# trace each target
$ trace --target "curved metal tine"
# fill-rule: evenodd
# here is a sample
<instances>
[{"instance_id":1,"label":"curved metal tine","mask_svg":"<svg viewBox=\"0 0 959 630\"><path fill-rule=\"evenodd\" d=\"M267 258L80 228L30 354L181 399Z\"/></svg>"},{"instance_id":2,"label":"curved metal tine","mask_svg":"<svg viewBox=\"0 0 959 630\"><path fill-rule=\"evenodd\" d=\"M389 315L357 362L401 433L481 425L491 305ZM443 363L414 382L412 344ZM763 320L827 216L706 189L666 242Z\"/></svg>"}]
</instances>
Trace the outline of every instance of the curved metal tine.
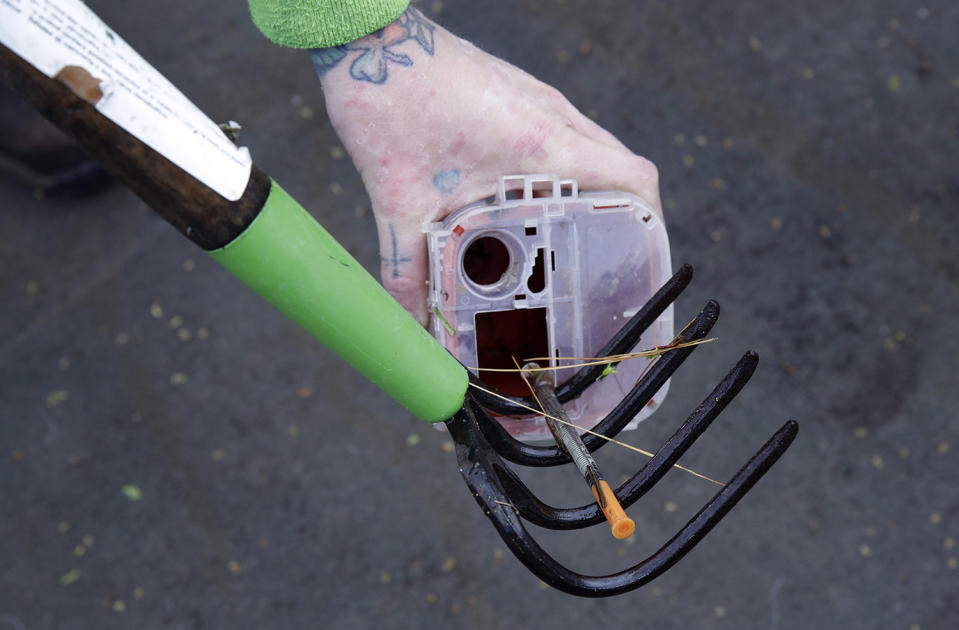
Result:
<instances>
[{"instance_id":1,"label":"curved metal tine","mask_svg":"<svg viewBox=\"0 0 959 630\"><path fill-rule=\"evenodd\" d=\"M752 376L758 364L758 355L751 351L745 354L734 367L642 468L614 492L624 509L633 504L664 476L743 388ZM563 530L584 528L604 521L605 517L595 502L572 508L556 508L541 501L518 477L507 465L494 462L494 470L510 502L525 519L536 525L550 529Z\"/></svg>"},{"instance_id":2,"label":"curved metal tine","mask_svg":"<svg viewBox=\"0 0 959 630\"><path fill-rule=\"evenodd\" d=\"M754 456L678 533L656 552L641 562L621 572L603 576L586 576L569 570L546 553L525 530L518 519L512 518L503 511L489 511L488 515L512 552L538 577L555 588L571 594L590 597L604 597L627 592L645 585L673 566L698 544L772 466L787 449L798 433L798 424L791 420L786 422Z\"/></svg>"},{"instance_id":3,"label":"curved metal tine","mask_svg":"<svg viewBox=\"0 0 959 630\"><path fill-rule=\"evenodd\" d=\"M636 384L623 401L591 430L609 437L618 434L654 395L675 371L698 346L689 346L671 351L657 358L640 380ZM517 464L535 467L553 466L568 463L570 458L556 446L542 446L532 445L513 438L498 422L484 414L478 418L479 425L490 445L506 459ZM720 306L714 301L709 301L697 317L678 338L678 342L688 342L704 338L718 319ZM604 445L607 441L595 435L585 434L582 438L590 453ZM477 400L485 406L485 400L477 396Z\"/></svg>"},{"instance_id":4,"label":"curved metal tine","mask_svg":"<svg viewBox=\"0 0 959 630\"><path fill-rule=\"evenodd\" d=\"M772 466L791 444L799 428L795 421L789 420L711 500L665 545L645 560L621 572L604 576L586 576L572 571L560 564L539 546L526 530L491 469L496 457L480 433L468 400L463 409L446 423L454 440L461 473L474 497L514 555L532 572L545 582L562 591L579 596L602 597L627 592L644 585L670 568L695 546L734 506Z\"/></svg>"},{"instance_id":5,"label":"curved metal tine","mask_svg":"<svg viewBox=\"0 0 959 630\"><path fill-rule=\"evenodd\" d=\"M668 307L688 285L692 279L693 267L685 263L607 343L595 356L606 356L625 353L634 347L642 334ZM599 378L606 367L606 364L583 367L556 389L557 397L564 403L580 395L585 389ZM535 407L535 401L530 397L520 397L501 395L509 401L478 391L475 396L488 410L503 415L519 416L530 415L529 411L518 404ZM480 381L477 382L487 389L492 389Z\"/></svg>"}]
</instances>

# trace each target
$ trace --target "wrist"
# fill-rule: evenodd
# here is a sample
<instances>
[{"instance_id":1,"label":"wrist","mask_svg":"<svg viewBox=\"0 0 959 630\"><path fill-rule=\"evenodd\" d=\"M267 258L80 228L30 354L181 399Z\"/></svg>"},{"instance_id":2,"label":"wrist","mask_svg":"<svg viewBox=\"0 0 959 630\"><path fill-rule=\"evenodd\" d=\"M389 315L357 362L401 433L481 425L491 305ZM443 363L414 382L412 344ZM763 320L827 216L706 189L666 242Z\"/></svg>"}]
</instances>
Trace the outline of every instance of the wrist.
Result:
<instances>
[{"instance_id":1,"label":"wrist","mask_svg":"<svg viewBox=\"0 0 959 630\"><path fill-rule=\"evenodd\" d=\"M325 91L360 85L375 86L388 84L397 74L414 67L420 72L434 54L436 32L442 30L411 6L395 20L379 30L349 43L329 48L310 49L310 56Z\"/></svg>"}]
</instances>

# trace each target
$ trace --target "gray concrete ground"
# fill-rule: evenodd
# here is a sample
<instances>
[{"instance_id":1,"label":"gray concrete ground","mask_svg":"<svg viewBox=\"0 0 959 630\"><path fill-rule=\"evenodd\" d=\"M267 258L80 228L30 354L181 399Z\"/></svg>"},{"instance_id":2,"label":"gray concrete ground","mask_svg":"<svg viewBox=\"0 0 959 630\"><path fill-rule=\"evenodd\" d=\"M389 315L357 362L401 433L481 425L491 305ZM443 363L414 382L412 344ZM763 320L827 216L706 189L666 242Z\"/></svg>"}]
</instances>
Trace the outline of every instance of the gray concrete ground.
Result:
<instances>
[{"instance_id":1,"label":"gray concrete ground","mask_svg":"<svg viewBox=\"0 0 959 630\"><path fill-rule=\"evenodd\" d=\"M717 343L700 349L678 373L664 408L627 439L655 449L747 347L763 357L755 379L683 462L725 479L788 417L801 421L801 437L779 465L694 552L652 586L608 601L580 600L543 587L507 551L464 488L443 435L419 423L244 288L120 187L84 199L40 198L10 182L0 180L0 422L0 628L540 628L551 627L941 629L959 628L959 441L956 367L959 302L957 128L959 124L959 4L939 0L767 3L480 0L420 5L445 26L548 81L659 168L675 263L694 263L697 279L678 304L678 318L690 317L708 297L723 304ZM374 228L361 183L325 119L320 89L306 56L268 44L249 23L243 2L195 3L152 0L134 3L90 1L101 16L216 120L239 119L257 161L307 206L365 266L377 268ZM548 547L576 568L596 572L620 569L653 551L712 495L709 485L676 471L630 511L639 527L633 544L615 545L605 531L543 535ZM529 476L532 484L556 501L582 501L581 490L570 471L554 470ZM602 458L613 479L643 463L629 451L608 448Z\"/></svg>"}]
</instances>

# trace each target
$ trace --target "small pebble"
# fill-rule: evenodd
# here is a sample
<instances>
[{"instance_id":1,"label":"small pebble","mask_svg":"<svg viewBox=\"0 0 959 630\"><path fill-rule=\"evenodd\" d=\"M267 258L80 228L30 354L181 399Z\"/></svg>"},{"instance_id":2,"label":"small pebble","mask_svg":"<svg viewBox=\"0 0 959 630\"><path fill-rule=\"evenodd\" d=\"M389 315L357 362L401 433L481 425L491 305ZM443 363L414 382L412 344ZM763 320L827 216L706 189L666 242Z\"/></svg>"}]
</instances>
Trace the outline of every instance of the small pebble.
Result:
<instances>
[{"instance_id":1,"label":"small pebble","mask_svg":"<svg viewBox=\"0 0 959 630\"><path fill-rule=\"evenodd\" d=\"M57 390L47 395L46 404L48 408L54 407L68 400L69 396L68 392L64 390Z\"/></svg>"},{"instance_id":2,"label":"small pebble","mask_svg":"<svg viewBox=\"0 0 959 630\"><path fill-rule=\"evenodd\" d=\"M672 501L669 501L665 503L664 508L665 511L670 513L675 512L678 508L678 504Z\"/></svg>"},{"instance_id":3,"label":"small pebble","mask_svg":"<svg viewBox=\"0 0 959 630\"><path fill-rule=\"evenodd\" d=\"M875 454L871 459L872 465L876 468L881 470L884 466L884 462L881 456Z\"/></svg>"},{"instance_id":4,"label":"small pebble","mask_svg":"<svg viewBox=\"0 0 959 630\"><path fill-rule=\"evenodd\" d=\"M60 581L61 585L68 585L73 583L77 581L81 575L81 571L75 568L66 573L60 577Z\"/></svg>"},{"instance_id":5,"label":"small pebble","mask_svg":"<svg viewBox=\"0 0 959 630\"><path fill-rule=\"evenodd\" d=\"M955 546L955 540L951 537L946 537L943 541L943 547L946 549L953 549Z\"/></svg>"},{"instance_id":6,"label":"small pebble","mask_svg":"<svg viewBox=\"0 0 959 630\"><path fill-rule=\"evenodd\" d=\"M457 563L456 558L452 556L448 556L444 561L442 565L442 570L445 572L450 572L455 568Z\"/></svg>"},{"instance_id":7,"label":"small pebble","mask_svg":"<svg viewBox=\"0 0 959 630\"><path fill-rule=\"evenodd\" d=\"M441 445L441 450L446 453L451 453L454 451L455 447L454 443L449 440L445 440Z\"/></svg>"},{"instance_id":8,"label":"small pebble","mask_svg":"<svg viewBox=\"0 0 959 630\"><path fill-rule=\"evenodd\" d=\"M315 392L314 388L306 386L307 387L302 387L296 390L296 397L300 399L307 399L312 397Z\"/></svg>"},{"instance_id":9,"label":"small pebble","mask_svg":"<svg viewBox=\"0 0 959 630\"><path fill-rule=\"evenodd\" d=\"M810 80L815 77L815 73L813 69L808 67L804 67L801 71L801 77L805 80Z\"/></svg>"},{"instance_id":10,"label":"small pebble","mask_svg":"<svg viewBox=\"0 0 959 630\"><path fill-rule=\"evenodd\" d=\"M182 372L178 372L170 375L170 380L171 384L178 386L184 384L188 382L189 378L187 374Z\"/></svg>"},{"instance_id":11,"label":"small pebble","mask_svg":"<svg viewBox=\"0 0 959 630\"><path fill-rule=\"evenodd\" d=\"M216 461L220 461L224 459L225 455L225 450L218 448L211 451L211 458Z\"/></svg>"},{"instance_id":12,"label":"small pebble","mask_svg":"<svg viewBox=\"0 0 959 630\"><path fill-rule=\"evenodd\" d=\"M92 535L84 535L81 540L82 544L88 548L92 547L95 541Z\"/></svg>"},{"instance_id":13,"label":"small pebble","mask_svg":"<svg viewBox=\"0 0 959 630\"><path fill-rule=\"evenodd\" d=\"M942 516L940 512L935 512L930 515L929 520L931 524L937 524L941 523L942 519Z\"/></svg>"},{"instance_id":14,"label":"small pebble","mask_svg":"<svg viewBox=\"0 0 959 630\"><path fill-rule=\"evenodd\" d=\"M153 302L150 307L150 313L152 317L156 319L160 319L164 316L164 312L161 306L157 302Z\"/></svg>"},{"instance_id":15,"label":"small pebble","mask_svg":"<svg viewBox=\"0 0 959 630\"><path fill-rule=\"evenodd\" d=\"M129 334L121 332L116 335L115 340L116 345L125 345L129 343L130 339Z\"/></svg>"},{"instance_id":16,"label":"small pebble","mask_svg":"<svg viewBox=\"0 0 959 630\"><path fill-rule=\"evenodd\" d=\"M718 606L714 608L714 613L716 617L721 617L725 616L726 612L726 609L722 606Z\"/></svg>"},{"instance_id":17,"label":"small pebble","mask_svg":"<svg viewBox=\"0 0 959 630\"><path fill-rule=\"evenodd\" d=\"M819 233L822 238L827 239L832 236L831 228L827 225L821 225L819 228Z\"/></svg>"},{"instance_id":18,"label":"small pebble","mask_svg":"<svg viewBox=\"0 0 959 630\"><path fill-rule=\"evenodd\" d=\"M899 457L903 459L907 459L910 455L910 451L908 447L900 447L898 450Z\"/></svg>"},{"instance_id":19,"label":"small pebble","mask_svg":"<svg viewBox=\"0 0 959 630\"><path fill-rule=\"evenodd\" d=\"M782 228L783 222L780 217L777 216L770 219L770 227L774 230L779 230Z\"/></svg>"},{"instance_id":20,"label":"small pebble","mask_svg":"<svg viewBox=\"0 0 959 630\"><path fill-rule=\"evenodd\" d=\"M298 113L300 117L306 120L310 120L314 118L315 113L312 107L307 106L303 106L299 109Z\"/></svg>"},{"instance_id":21,"label":"small pebble","mask_svg":"<svg viewBox=\"0 0 959 630\"><path fill-rule=\"evenodd\" d=\"M434 593L428 593L426 597L426 602L431 605L436 603L438 600L438 596Z\"/></svg>"},{"instance_id":22,"label":"small pebble","mask_svg":"<svg viewBox=\"0 0 959 630\"><path fill-rule=\"evenodd\" d=\"M895 93L899 91L901 86L901 81L899 76L894 74L889 76L887 80L887 87L889 91Z\"/></svg>"},{"instance_id":23,"label":"small pebble","mask_svg":"<svg viewBox=\"0 0 959 630\"><path fill-rule=\"evenodd\" d=\"M757 52L762 49L762 41L753 36L749 38L748 43L749 47L752 51Z\"/></svg>"},{"instance_id":24,"label":"small pebble","mask_svg":"<svg viewBox=\"0 0 959 630\"><path fill-rule=\"evenodd\" d=\"M420 436L414 433L407 436L406 441L407 446L412 447L417 446L420 442Z\"/></svg>"},{"instance_id":25,"label":"small pebble","mask_svg":"<svg viewBox=\"0 0 959 630\"><path fill-rule=\"evenodd\" d=\"M865 438L868 434L868 429L865 427L858 427L854 430L854 434L856 438Z\"/></svg>"},{"instance_id":26,"label":"small pebble","mask_svg":"<svg viewBox=\"0 0 959 630\"><path fill-rule=\"evenodd\" d=\"M339 146L332 146L329 152L331 157L336 160L341 160L345 155L345 151Z\"/></svg>"},{"instance_id":27,"label":"small pebble","mask_svg":"<svg viewBox=\"0 0 959 630\"><path fill-rule=\"evenodd\" d=\"M937 446L937 453L941 455L947 454L949 450L949 444L945 441L941 441Z\"/></svg>"},{"instance_id":28,"label":"small pebble","mask_svg":"<svg viewBox=\"0 0 959 630\"><path fill-rule=\"evenodd\" d=\"M80 545L76 545L73 551L73 555L76 557L81 557L85 555L87 550L82 544L78 544Z\"/></svg>"},{"instance_id":29,"label":"small pebble","mask_svg":"<svg viewBox=\"0 0 959 630\"><path fill-rule=\"evenodd\" d=\"M872 552L871 548L867 544L863 544L859 546L859 552L862 557L867 557L871 556Z\"/></svg>"},{"instance_id":30,"label":"small pebble","mask_svg":"<svg viewBox=\"0 0 959 630\"><path fill-rule=\"evenodd\" d=\"M434 0L431 4L431 9L434 14L438 14L441 13L444 7L443 2L439 0Z\"/></svg>"},{"instance_id":31,"label":"small pebble","mask_svg":"<svg viewBox=\"0 0 959 630\"><path fill-rule=\"evenodd\" d=\"M119 599L114 601L112 605L112 609L116 612L120 613L125 612L126 608L126 604L125 604L124 600Z\"/></svg>"},{"instance_id":32,"label":"small pebble","mask_svg":"<svg viewBox=\"0 0 959 630\"><path fill-rule=\"evenodd\" d=\"M235 560L232 560L227 563L227 567L229 571L235 575L242 572L242 567L240 563Z\"/></svg>"},{"instance_id":33,"label":"small pebble","mask_svg":"<svg viewBox=\"0 0 959 630\"><path fill-rule=\"evenodd\" d=\"M673 137L674 142L678 145L680 145L684 144L685 140L685 135L682 133L676 133Z\"/></svg>"},{"instance_id":34,"label":"small pebble","mask_svg":"<svg viewBox=\"0 0 959 630\"><path fill-rule=\"evenodd\" d=\"M184 327L177 330L177 336L181 341L186 342L192 339L193 334L189 329Z\"/></svg>"},{"instance_id":35,"label":"small pebble","mask_svg":"<svg viewBox=\"0 0 959 630\"><path fill-rule=\"evenodd\" d=\"M956 569L959 564L959 559L958 561L956 557L949 557L946 562L946 566L950 569Z\"/></svg>"},{"instance_id":36,"label":"small pebble","mask_svg":"<svg viewBox=\"0 0 959 630\"><path fill-rule=\"evenodd\" d=\"M497 548L493 552L492 556L494 563L498 563L502 560L504 556L504 550Z\"/></svg>"},{"instance_id":37,"label":"small pebble","mask_svg":"<svg viewBox=\"0 0 959 630\"><path fill-rule=\"evenodd\" d=\"M874 537L876 534L876 530L872 527L867 527L864 531L865 535L868 537Z\"/></svg>"},{"instance_id":38,"label":"small pebble","mask_svg":"<svg viewBox=\"0 0 959 630\"><path fill-rule=\"evenodd\" d=\"M144 589L141 587L136 587L133 591L133 598L136 600L140 600L144 597L145 593Z\"/></svg>"},{"instance_id":39,"label":"small pebble","mask_svg":"<svg viewBox=\"0 0 959 630\"><path fill-rule=\"evenodd\" d=\"M896 18L892 18L888 21L887 25L890 30L896 30L898 29L900 25L900 21Z\"/></svg>"},{"instance_id":40,"label":"small pebble","mask_svg":"<svg viewBox=\"0 0 959 630\"><path fill-rule=\"evenodd\" d=\"M296 438L299 434L300 430L297 424L290 424L287 428L288 435L292 438Z\"/></svg>"},{"instance_id":41,"label":"small pebble","mask_svg":"<svg viewBox=\"0 0 959 630\"><path fill-rule=\"evenodd\" d=\"M929 8L922 6L917 9L917 16L920 20L924 20L928 18L930 14Z\"/></svg>"},{"instance_id":42,"label":"small pebble","mask_svg":"<svg viewBox=\"0 0 959 630\"><path fill-rule=\"evenodd\" d=\"M69 368L71 364L71 359L67 356L62 356L58 361L58 368L62 370Z\"/></svg>"},{"instance_id":43,"label":"small pebble","mask_svg":"<svg viewBox=\"0 0 959 630\"><path fill-rule=\"evenodd\" d=\"M878 38L877 42L877 46L882 49L888 48L889 44L889 40L887 36L882 36Z\"/></svg>"},{"instance_id":44,"label":"small pebble","mask_svg":"<svg viewBox=\"0 0 959 630\"><path fill-rule=\"evenodd\" d=\"M205 327L202 327L197 330L197 338L202 339L206 339L209 337L210 333L209 329Z\"/></svg>"},{"instance_id":45,"label":"small pebble","mask_svg":"<svg viewBox=\"0 0 959 630\"><path fill-rule=\"evenodd\" d=\"M183 270L187 272L193 272L196 268L196 262L192 259L187 259L183 261L182 266Z\"/></svg>"},{"instance_id":46,"label":"small pebble","mask_svg":"<svg viewBox=\"0 0 959 630\"><path fill-rule=\"evenodd\" d=\"M727 188L725 181L719 177L714 177L710 183L712 187L719 190L723 190Z\"/></svg>"},{"instance_id":47,"label":"small pebble","mask_svg":"<svg viewBox=\"0 0 959 630\"><path fill-rule=\"evenodd\" d=\"M329 189L332 194L336 196L340 196L343 192L343 186L337 182L334 182L329 185Z\"/></svg>"},{"instance_id":48,"label":"small pebble","mask_svg":"<svg viewBox=\"0 0 959 630\"><path fill-rule=\"evenodd\" d=\"M687 154L683 156L682 160L683 164L687 167L692 167L695 161L692 155Z\"/></svg>"},{"instance_id":49,"label":"small pebble","mask_svg":"<svg viewBox=\"0 0 959 630\"><path fill-rule=\"evenodd\" d=\"M184 321L182 316L176 315L171 317L168 323L169 328L174 329L178 328L182 325Z\"/></svg>"},{"instance_id":50,"label":"small pebble","mask_svg":"<svg viewBox=\"0 0 959 630\"><path fill-rule=\"evenodd\" d=\"M694 139L694 144L699 147L704 147L708 145L708 140L706 136L702 135L697 135Z\"/></svg>"},{"instance_id":51,"label":"small pebble","mask_svg":"<svg viewBox=\"0 0 959 630\"><path fill-rule=\"evenodd\" d=\"M561 48L556 50L556 58L559 63L566 63L569 59L569 53L564 49Z\"/></svg>"},{"instance_id":52,"label":"small pebble","mask_svg":"<svg viewBox=\"0 0 959 630\"><path fill-rule=\"evenodd\" d=\"M379 578L381 583L385 585L389 584L392 580L392 577L390 573L386 571L381 571Z\"/></svg>"},{"instance_id":53,"label":"small pebble","mask_svg":"<svg viewBox=\"0 0 959 630\"><path fill-rule=\"evenodd\" d=\"M35 281L31 280L27 282L25 287L27 294L32 295L36 295L39 291L39 284Z\"/></svg>"},{"instance_id":54,"label":"small pebble","mask_svg":"<svg viewBox=\"0 0 959 630\"><path fill-rule=\"evenodd\" d=\"M133 484L126 484L121 487L121 491L124 496L131 501L138 501L142 499L143 494L141 489L137 485Z\"/></svg>"},{"instance_id":55,"label":"small pebble","mask_svg":"<svg viewBox=\"0 0 959 630\"><path fill-rule=\"evenodd\" d=\"M62 521L57 524L57 529L59 533L63 534L69 531L71 526L69 522L66 521Z\"/></svg>"}]
</instances>

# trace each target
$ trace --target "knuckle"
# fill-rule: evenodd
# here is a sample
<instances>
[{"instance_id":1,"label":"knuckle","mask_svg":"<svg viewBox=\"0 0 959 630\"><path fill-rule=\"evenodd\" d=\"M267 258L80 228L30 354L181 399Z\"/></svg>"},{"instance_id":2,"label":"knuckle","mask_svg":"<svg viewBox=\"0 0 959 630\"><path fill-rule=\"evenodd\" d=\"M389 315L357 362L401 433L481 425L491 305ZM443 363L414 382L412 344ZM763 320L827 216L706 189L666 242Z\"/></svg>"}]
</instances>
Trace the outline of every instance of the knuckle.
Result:
<instances>
[{"instance_id":1,"label":"knuckle","mask_svg":"<svg viewBox=\"0 0 959 630\"><path fill-rule=\"evenodd\" d=\"M633 169L641 180L649 184L658 185L659 179L658 169L652 161L640 156L634 156L634 162Z\"/></svg>"}]
</instances>

